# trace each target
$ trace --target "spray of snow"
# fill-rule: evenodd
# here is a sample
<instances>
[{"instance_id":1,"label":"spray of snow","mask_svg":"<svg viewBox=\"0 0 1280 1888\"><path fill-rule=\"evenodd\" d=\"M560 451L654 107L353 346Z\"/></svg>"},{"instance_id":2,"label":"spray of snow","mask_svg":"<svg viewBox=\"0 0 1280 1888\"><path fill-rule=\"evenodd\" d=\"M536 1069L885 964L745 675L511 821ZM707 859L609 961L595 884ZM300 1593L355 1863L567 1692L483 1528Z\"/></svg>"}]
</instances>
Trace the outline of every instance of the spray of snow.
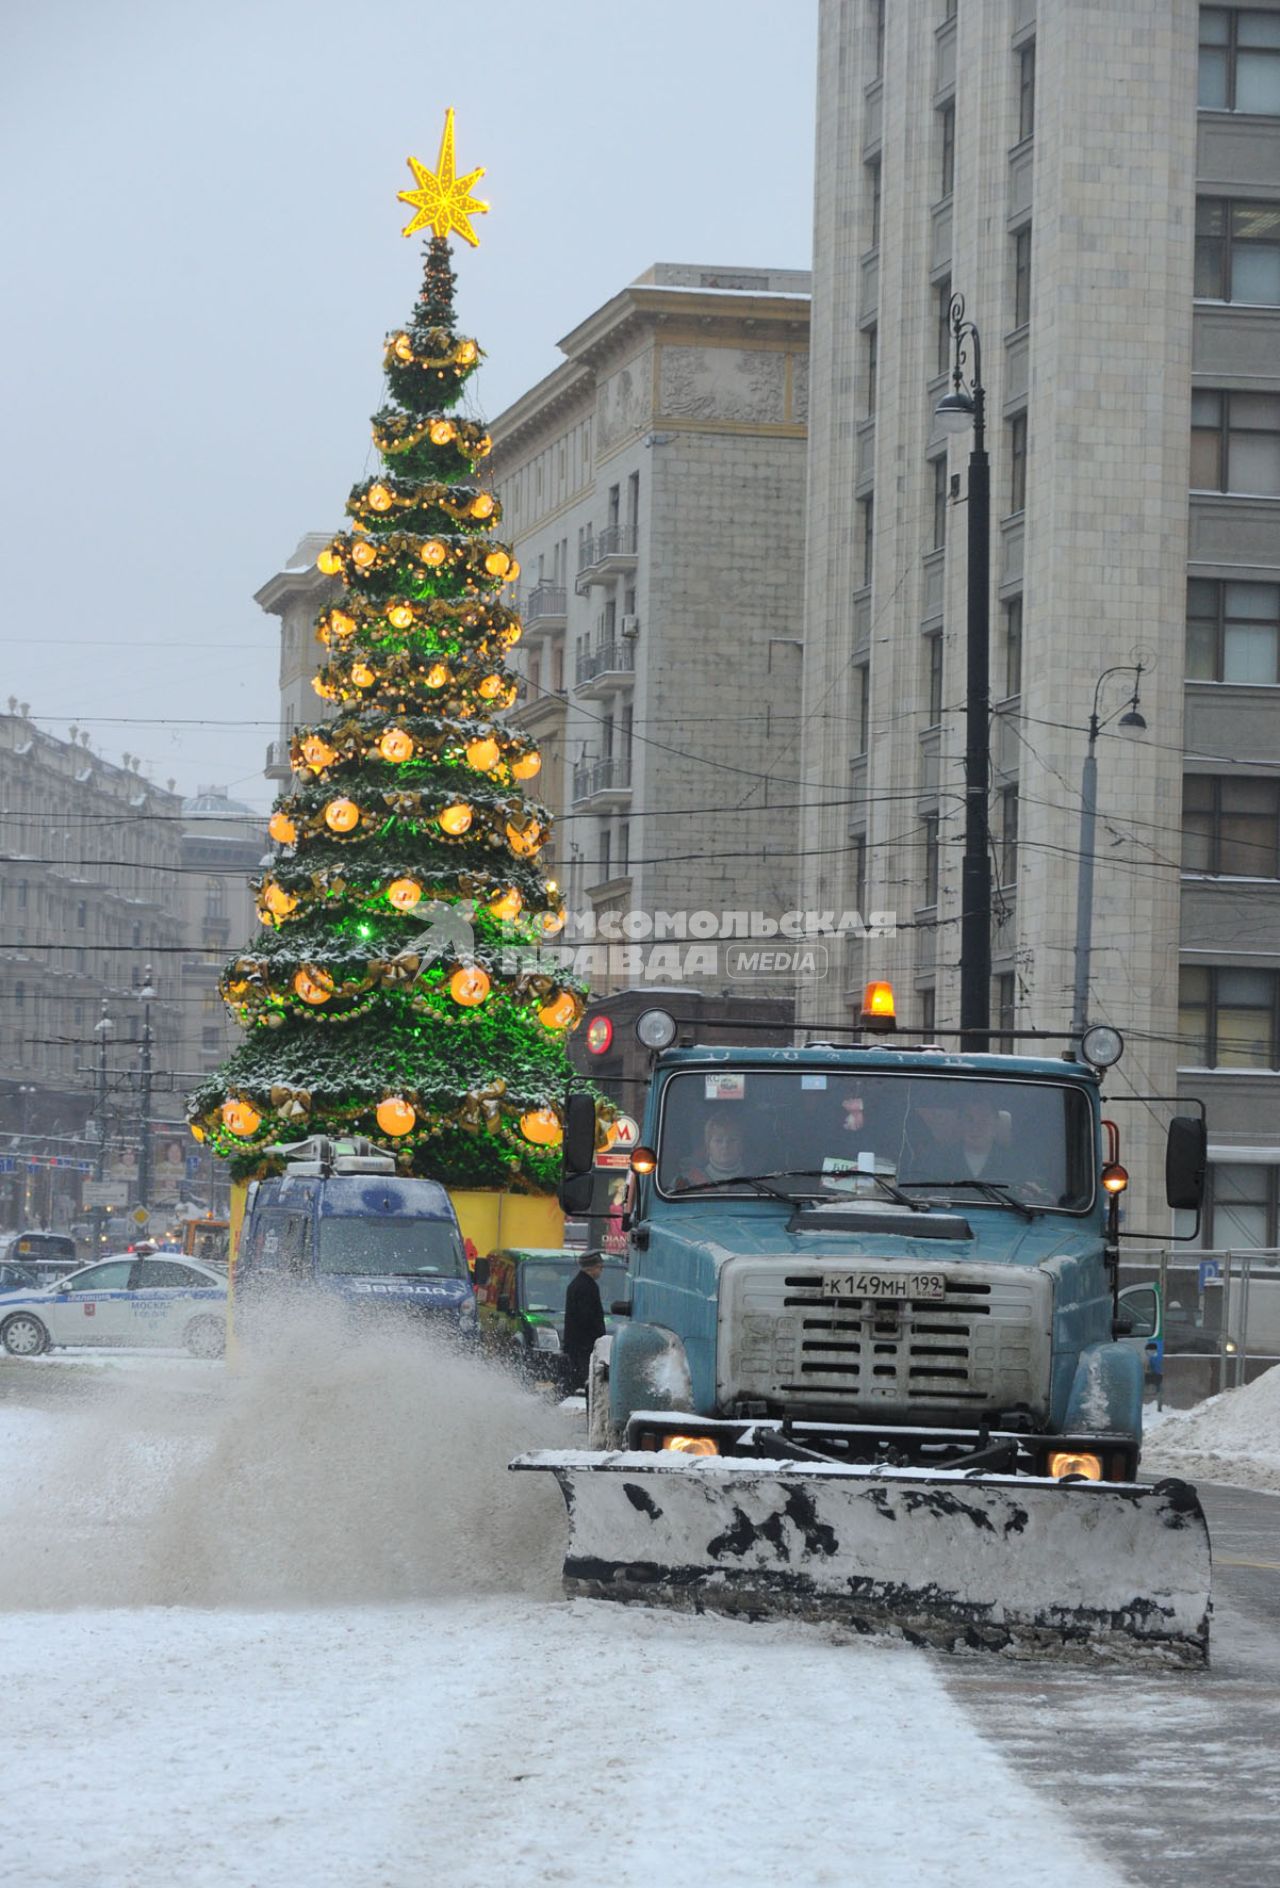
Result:
<instances>
[{"instance_id":1,"label":"spray of snow","mask_svg":"<svg viewBox=\"0 0 1280 1888\"><path fill-rule=\"evenodd\" d=\"M508 1475L505 1464L521 1448L564 1439L564 1417L486 1364L404 1325L384 1326L357 1339L315 1315L293 1319L281 1340L246 1354L235 1374L161 1361L148 1373L125 1374L102 1396L103 1376L94 1373L94 1395L60 1407L46 1448L31 1451L0 1494L0 1523L7 1546L0 1569L0 1607L64 1607L84 1605L294 1606L418 1599L513 1591L549 1596L558 1592L565 1519L558 1492L538 1477Z\"/></svg>"},{"instance_id":2,"label":"spray of snow","mask_svg":"<svg viewBox=\"0 0 1280 1888\"><path fill-rule=\"evenodd\" d=\"M1241 1389L1230 1390L1183 1411L1166 1411L1144 1444L1142 1466L1145 1473L1180 1476L1192 1480L1216 1480L1280 1493L1280 1367L1272 1368Z\"/></svg>"}]
</instances>

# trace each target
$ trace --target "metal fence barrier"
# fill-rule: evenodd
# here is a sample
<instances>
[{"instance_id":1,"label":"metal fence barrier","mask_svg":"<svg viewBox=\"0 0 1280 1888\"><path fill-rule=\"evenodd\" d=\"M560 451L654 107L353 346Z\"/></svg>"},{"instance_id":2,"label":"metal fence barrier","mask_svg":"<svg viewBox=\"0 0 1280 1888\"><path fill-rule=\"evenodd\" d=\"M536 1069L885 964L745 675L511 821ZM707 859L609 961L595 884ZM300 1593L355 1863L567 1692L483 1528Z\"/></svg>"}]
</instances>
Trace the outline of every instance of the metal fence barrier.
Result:
<instances>
[{"instance_id":1,"label":"metal fence barrier","mask_svg":"<svg viewBox=\"0 0 1280 1888\"><path fill-rule=\"evenodd\" d=\"M1280 1360L1280 1248L1210 1249L1179 1247L1140 1250L1121 1247L1120 1286L1151 1283L1158 1286L1163 1312L1162 1368L1148 1371L1158 1405L1181 1407L1250 1381Z\"/></svg>"}]
</instances>

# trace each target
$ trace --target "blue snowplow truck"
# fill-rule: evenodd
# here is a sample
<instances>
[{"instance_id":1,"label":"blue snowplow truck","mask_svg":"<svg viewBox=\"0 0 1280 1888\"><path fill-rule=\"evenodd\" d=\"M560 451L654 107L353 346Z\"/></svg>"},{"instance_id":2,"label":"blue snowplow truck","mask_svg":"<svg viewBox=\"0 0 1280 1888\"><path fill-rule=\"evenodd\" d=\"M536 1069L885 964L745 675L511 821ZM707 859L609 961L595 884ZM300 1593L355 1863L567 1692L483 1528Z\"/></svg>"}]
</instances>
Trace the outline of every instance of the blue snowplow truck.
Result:
<instances>
[{"instance_id":1,"label":"blue snowplow truck","mask_svg":"<svg viewBox=\"0 0 1280 1888\"><path fill-rule=\"evenodd\" d=\"M1103 1119L1099 1069L1086 1060L824 1045L801 1048L666 1047L654 1055L629 1212L631 1294L607 1360L592 1367L589 1448L528 1453L511 1466L555 1474L570 1514L565 1589L575 1595L824 1620L937 1645L1036 1654L1139 1653L1186 1665L1207 1660L1211 1570L1208 1532L1195 1490L1180 1481L1140 1484L1143 1348L1118 1289L1118 1207L1126 1182L1115 1124ZM1198 1210L1206 1160L1204 1119L1184 1114L1169 1125L1165 1187L1170 1206ZM588 1210L596 1132L594 1102L574 1093L567 1100L562 1199L569 1212ZM637 1027L672 1042L675 1020L651 1011Z\"/></svg>"}]
</instances>

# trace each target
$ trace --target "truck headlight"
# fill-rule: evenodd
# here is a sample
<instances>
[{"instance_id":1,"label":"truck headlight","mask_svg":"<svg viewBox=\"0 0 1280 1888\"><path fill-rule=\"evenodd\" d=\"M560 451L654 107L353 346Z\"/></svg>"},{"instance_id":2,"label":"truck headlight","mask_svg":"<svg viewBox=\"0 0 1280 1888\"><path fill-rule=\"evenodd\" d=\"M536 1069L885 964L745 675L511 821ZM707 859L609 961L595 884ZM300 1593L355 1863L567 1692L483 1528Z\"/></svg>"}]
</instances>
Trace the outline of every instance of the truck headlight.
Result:
<instances>
[{"instance_id":1,"label":"truck headlight","mask_svg":"<svg viewBox=\"0 0 1280 1888\"><path fill-rule=\"evenodd\" d=\"M477 1318L476 1302L474 1296L469 1294L458 1306L458 1318L461 1326L472 1326L476 1324Z\"/></svg>"},{"instance_id":2,"label":"truck headlight","mask_svg":"<svg viewBox=\"0 0 1280 1888\"><path fill-rule=\"evenodd\" d=\"M538 1325L533 1327L532 1336L533 1348L540 1351L557 1352L561 1349L558 1333L554 1326L548 1325Z\"/></svg>"}]
</instances>

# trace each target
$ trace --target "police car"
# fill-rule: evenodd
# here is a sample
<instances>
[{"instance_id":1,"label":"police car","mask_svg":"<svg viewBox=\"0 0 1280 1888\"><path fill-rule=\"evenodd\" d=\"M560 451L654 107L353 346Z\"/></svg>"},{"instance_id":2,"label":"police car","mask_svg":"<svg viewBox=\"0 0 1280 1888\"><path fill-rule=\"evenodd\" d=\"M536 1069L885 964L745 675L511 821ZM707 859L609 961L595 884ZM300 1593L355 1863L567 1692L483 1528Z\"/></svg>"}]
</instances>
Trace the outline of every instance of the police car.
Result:
<instances>
[{"instance_id":1,"label":"police car","mask_svg":"<svg viewBox=\"0 0 1280 1888\"><path fill-rule=\"evenodd\" d=\"M219 1357L225 1348L227 1280L216 1268L176 1252L161 1251L146 1255L117 1254L84 1266L44 1289L8 1291L0 1295L0 1344L10 1356L35 1357L55 1346L185 1347L194 1357Z\"/></svg>"}]
</instances>

